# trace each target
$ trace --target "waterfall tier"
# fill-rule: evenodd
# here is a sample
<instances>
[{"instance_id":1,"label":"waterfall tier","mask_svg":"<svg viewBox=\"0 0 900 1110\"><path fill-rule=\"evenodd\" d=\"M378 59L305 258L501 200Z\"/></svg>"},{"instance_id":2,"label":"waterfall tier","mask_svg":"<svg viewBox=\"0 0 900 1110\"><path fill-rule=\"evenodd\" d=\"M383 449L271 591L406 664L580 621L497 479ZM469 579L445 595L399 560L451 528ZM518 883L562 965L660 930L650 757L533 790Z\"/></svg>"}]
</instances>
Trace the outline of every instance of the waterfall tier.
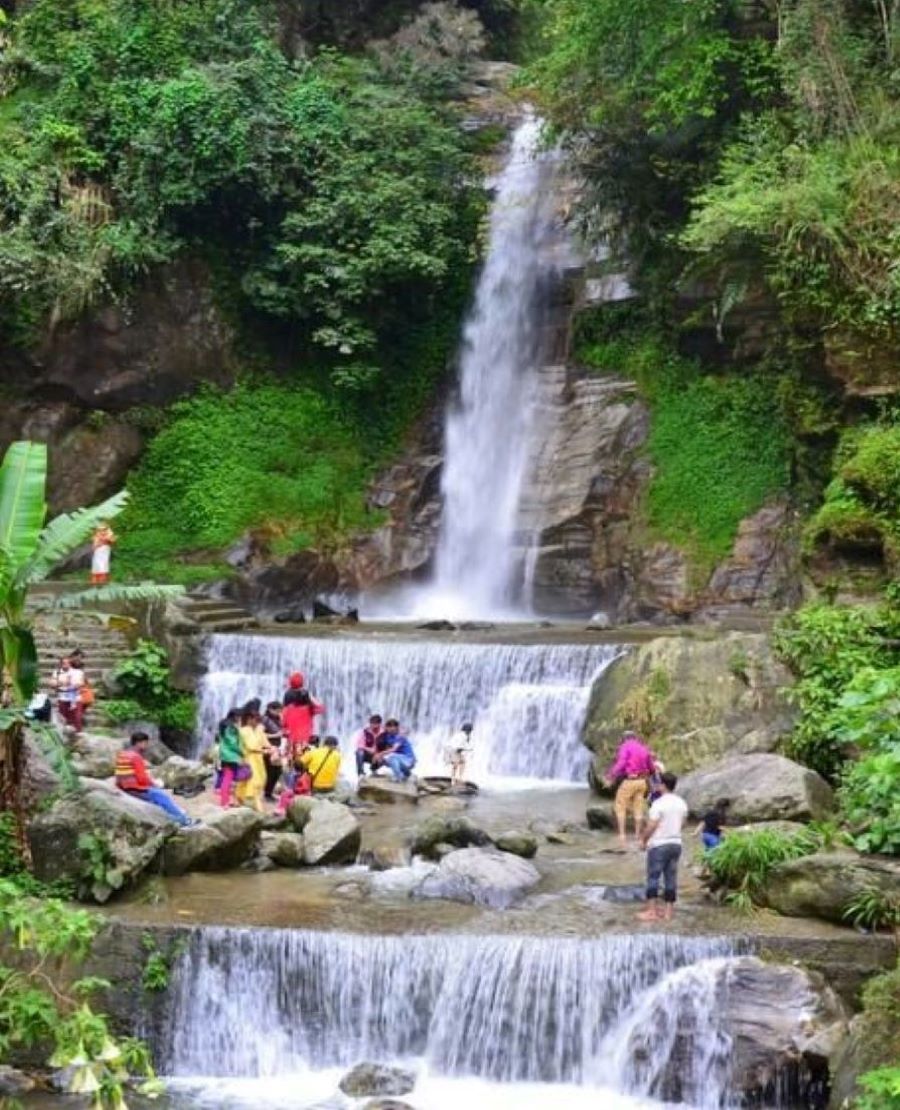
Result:
<instances>
[{"instance_id":1,"label":"waterfall tier","mask_svg":"<svg viewBox=\"0 0 900 1110\"><path fill-rule=\"evenodd\" d=\"M462 935L384 937L292 931L208 928L196 931L178 965L162 1057L165 1070L177 1076L204 1075L266 1077L353 1064L362 1060L413 1062L433 1075L511 1083L573 1084L704 1107L725 1106L729 1080L729 1040L718 1026L716 995L727 976L729 945L723 940L662 936L614 937L594 941Z\"/></svg>"},{"instance_id":2,"label":"waterfall tier","mask_svg":"<svg viewBox=\"0 0 900 1110\"><path fill-rule=\"evenodd\" d=\"M500 777L582 782L590 758L580 739L592 682L621 650L610 645L493 645L351 638L281 637L221 634L209 638L206 674L201 687L201 732L206 744L226 710L257 696L265 700L281 698L289 672L302 670L313 693L327 705L327 731L339 737L345 746L373 712L397 717L416 745L420 773L445 773L441 755L448 738L466 721L473 722L475 754L469 769L478 782Z\"/></svg>"}]
</instances>

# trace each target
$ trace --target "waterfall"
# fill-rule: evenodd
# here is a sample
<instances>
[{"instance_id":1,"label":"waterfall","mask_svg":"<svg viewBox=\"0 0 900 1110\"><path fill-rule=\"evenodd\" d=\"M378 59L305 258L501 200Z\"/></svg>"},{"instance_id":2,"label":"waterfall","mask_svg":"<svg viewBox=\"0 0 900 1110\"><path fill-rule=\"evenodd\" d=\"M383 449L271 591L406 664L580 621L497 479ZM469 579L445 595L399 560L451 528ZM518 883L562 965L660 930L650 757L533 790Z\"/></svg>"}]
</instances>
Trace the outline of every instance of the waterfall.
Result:
<instances>
[{"instance_id":1,"label":"waterfall","mask_svg":"<svg viewBox=\"0 0 900 1110\"><path fill-rule=\"evenodd\" d=\"M517 539L517 519L521 492L537 431L535 424L537 371L549 354L551 294L567 248L555 208L554 182L559 158L554 151L540 151L541 123L530 114L515 132L507 162L495 183L495 198L491 212L489 246L460 349L459 401L449 407L445 422L445 459L442 474L443 511L433 582L412 600L416 612L444 617L517 616L523 610L521 553Z\"/></svg>"},{"instance_id":2,"label":"waterfall","mask_svg":"<svg viewBox=\"0 0 900 1110\"><path fill-rule=\"evenodd\" d=\"M326 729L346 745L373 712L397 717L414 742L421 773L446 773L441 754L448 739L465 721L473 722L475 755L468 769L477 782L514 778L583 781L590 755L581 743L581 733L593 681L622 649L608 645L534 645L447 643L412 640L341 637L285 637L217 633L208 639L206 673L200 688L200 743L206 747L226 709L258 696L265 701L281 698L289 672L303 670L311 690L327 707Z\"/></svg>"},{"instance_id":3,"label":"waterfall","mask_svg":"<svg viewBox=\"0 0 900 1110\"><path fill-rule=\"evenodd\" d=\"M412 1062L432 1075L463 1079L469 1076L504 1084L533 1083L603 1087L644 1097L682 1100L699 1107L719 1108L728 1103L729 1043L718 1022L715 994L732 947L727 940L653 935L608 937L600 940L466 935L382 936L279 930L196 929L176 969L164 1044L158 1047L164 1070L177 1076L266 1077L352 1065L363 1060Z\"/></svg>"}]
</instances>

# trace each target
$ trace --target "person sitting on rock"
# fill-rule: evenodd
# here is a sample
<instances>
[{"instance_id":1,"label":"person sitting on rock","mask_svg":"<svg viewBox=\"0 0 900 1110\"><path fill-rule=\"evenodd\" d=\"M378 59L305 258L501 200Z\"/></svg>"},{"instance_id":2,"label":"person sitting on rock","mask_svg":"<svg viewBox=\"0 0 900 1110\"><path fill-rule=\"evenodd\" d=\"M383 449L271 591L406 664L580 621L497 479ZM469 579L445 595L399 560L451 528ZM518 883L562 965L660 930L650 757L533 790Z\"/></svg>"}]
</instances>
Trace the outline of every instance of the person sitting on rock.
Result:
<instances>
[{"instance_id":1,"label":"person sitting on rock","mask_svg":"<svg viewBox=\"0 0 900 1110\"><path fill-rule=\"evenodd\" d=\"M150 738L146 732L137 731L131 735L129 745L118 753L115 766L116 785L119 789L133 797L159 807L182 826L187 827L199 824L199 821L193 819L174 802L158 782L153 779L148 772L145 755L150 743Z\"/></svg>"},{"instance_id":2,"label":"person sitting on rock","mask_svg":"<svg viewBox=\"0 0 900 1110\"><path fill-rule=\"evenodd\" d=\"M375 759L378 749L378 742L384 732L381 714L374 714L369 717L368 725L361 729L354 738L356 765L358 777L363 778L367 763L373 774L375 767Z\"/></svg>"},{"instance_id":3,"label":"person sitting on rock","mask_svg":"<svg viewBox=\"0 0 900 1110\"><path fill-rule=\"evenodd\" d=\"M399 722L395 719L389 719L385 724L384 734L379 741L379 749L374 760L377 766L386 766L391 772L395 782L404 782L409 779L416 764L416 756L410 740L400 734Z\"/></svg>"},{"instance_id":4,"label":"person sitting on rock","mask_svg":"<svg viewBox=\"0 0 900 1110\"><path fill-rule=\"evenodd\" d=\"M654 772L654 760L651 752L636 733L630 731L623 734L615 761L608 771L604 781L610 786L619 781L615 796L615 810L620 844L624 847L626 843L627 816L630 808L633 812L636 838L640 841L645 813L648 779Z\"/></svg>"},{"instance_id":5,"label":"person sitting on rock","mask_svg":"<svg viewBox=\"0 0 900 1110\"><path fill-rule=\"evenodd\" d=\"M300 762L310 776L310 787L313 794L329 793L333 791L338 779L342 758L337 737L327 735L321 747L310 749L302 756Z\"/></svg>"}]
</instances>

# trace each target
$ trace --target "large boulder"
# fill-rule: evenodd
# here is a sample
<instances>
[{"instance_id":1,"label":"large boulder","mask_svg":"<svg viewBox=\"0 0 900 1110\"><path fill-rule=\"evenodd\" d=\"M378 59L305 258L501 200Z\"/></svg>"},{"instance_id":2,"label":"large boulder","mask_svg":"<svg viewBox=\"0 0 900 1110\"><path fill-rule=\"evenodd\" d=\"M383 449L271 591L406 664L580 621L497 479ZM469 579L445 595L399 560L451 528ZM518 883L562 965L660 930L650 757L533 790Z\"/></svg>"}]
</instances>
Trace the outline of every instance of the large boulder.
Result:
<instances>
[{"instance_id":1,"label":"large boulder","mask_svg":"<svg viewBox=\"0 0 900 1110\"><path fill-rule=\"evenodd\" d=\"M304 840L303 835L295 832L277 831L265 831L261 834L260 845L261 854L279 867L294 868L302 866L304 862Z\"/></svg>"},{"instance_id":2,"label":"large boulder","mask_svg":"<svg viewBox=\"0 0 900 1110\"><path fill-rule=\"evenodd\" d=\"M179 875L192 871L222 871L238 867L254 855L258 846L264 815L245 807L225 809L209 806L202 811L202 824L181 829L165 846L162 859L162 871L168 875Z\"/></svg>"},{"instance_id":3,"label":"large boulder","mask_svg":"<svg viewBox=\"0 0 900 1110\"><path fill-rule=\"evenodd\" d=\"M213 776L213 768L209 765L198 760L188 759L178 755L172 755L156 769L155 774L162 782L165 787L171 790L186 789L190 791L203 786Z\"/></svg>"},{"instance_id":4,"label":"large boulder","mask_svg":"<svg viewBox=\"0 0 900 1110\"><path fill-rule=\"evenodd\" d=\"M414 1073L397 1067L365 1062L355 1066L339 1080L339 1088L343 1093L353 1098L402 1095L411 1092L415 1086L416 1078Z\"/></svg>"},{"instance_id":5,"label":"large boulder","mask_svg":"<svg viewBox=\"0 0 900 1110\"><path fill-rule=\"evenodd\" d=\"M613 760L622 731L629 728L642 733L669 769L679 776L731 753L745 741L755 751L772 749L790 730L794 714L782 695L792 680L789 672L775 659L768 635L734 632L709 639L683 635L659 637L635 646L610 665L595 682L585 726L584 741L595 754L592 780L597 784Z\"/></svg>"},{"instance_id":6,"label":"large boulder","mask_svg":"<svg viewBox=\"0 0 900 1110\"><path fill-rule=\"evenodd\" d=\"M116 759L123 746L122 738L93 735L85 733L74 741L71 751L73 768L79 776L98 779L106 779L114 776Z\"/></svg>"},{"instance_id":7,"label":"large boulder","mask_svg":"<svg viewBox=\"0 0 900 1110\"><path fill-rule=\"evenodd\" d=\"M386 778L375 776L360 780L357 789L357 793L360 799L377 803L396 804L400 803L417 804L419 800L419 794L415 784L410 782L396 783Z\"/></svg>"},{"instance_id":8,"label":"large boulder","mask_svg":"<svg viewBox=\"0 0 900 1110\"><path fill-rule=\"evenodd\" d=\"M417 825L411 837L410 845L412 853L430 859L437 858L436 850L438 845L450 845L456 848L481 847L492 843L490 836L466 817L447 816L436 814Z\"/></svg>"},{"instance_id":9,"label":"large boulder","mask_svg":"<svg viewBox=\"0 0 900 1110\"><path fill-rule=\"evenodd\" d=\"M416 898L443 899L503 909L515 903L540 881L540 874L533 864L515 855L490 849L472 847L455 851L444 857L436 871L426 877L414 892Z\"/></svg>"},{"instance_id":10,"label":"large boulder","mask_svg":"<svg viewBox=\"0 0 900 1110\"><path fill-rule=\"evenodd\" d=\"M890 895L900 890L900 861L879 857L861 856L851 852L828 852L803 857L777 865L769 874L764 893L765 901L769 907L786 916L814 917L838 923L848 923L845 914L850 903L861 894L876 889Z\"/></svg>"},{"instance_id":11,"label":"large boulder","mask_svg":"<svg viewBox=\"0 0 900 1110\"><path fill-rule=\"evenodd\" d=\"M165 843L178 829L177 823L156 806L129 796L103 783L95 782L82 791L64 796L48 810L34 817L27 828L36 877L46 882L74 880L80 897L106 903L114 892L133 883L156 861Z\"/></svg>"},{"instance_id":12,"label":"large boulder","mask_svg":"<svg viewBox=\"0 0 900 1110\"><path fill-rule=\"evenodd\" d=\"M292 802L289 809L289 820L304 837L304 862L308 865L348 864L356 861L361 842L361 830L358 820L346 806L332 801L310 797L301 797Z\"/></svg>"},{"instance_id":13,"label":"large boulder","mask_svg":"<svg viewBox=\"0 0 900 1110\"><path fill-rule=\"evenodd\" d=\"M693 815L700 816L723 798L730 803L728 814L730 821L745 822L781 820L798 821L823 819L833 811L833 791L826 781L816 772L779 755L762 753L728 758L686 776L678 782L678 792L686 801Z\"/></svg>"},{"instance_id":14,"label":"large boulder","mask_svg":"<svg viewBox=\"0 0 900 1110\"><path fill-rule=\"evenodd\" d=\"M721 1000L723 1021L732 1039L733 1088L752 1104L766 1103L788 1077L794 1074L801 1083L826 1079L848 1033L848 1016L841 1002L819 974L799 967L767 963L753 957L743 957L730 963Z\"/></svg>"}]
</instances>

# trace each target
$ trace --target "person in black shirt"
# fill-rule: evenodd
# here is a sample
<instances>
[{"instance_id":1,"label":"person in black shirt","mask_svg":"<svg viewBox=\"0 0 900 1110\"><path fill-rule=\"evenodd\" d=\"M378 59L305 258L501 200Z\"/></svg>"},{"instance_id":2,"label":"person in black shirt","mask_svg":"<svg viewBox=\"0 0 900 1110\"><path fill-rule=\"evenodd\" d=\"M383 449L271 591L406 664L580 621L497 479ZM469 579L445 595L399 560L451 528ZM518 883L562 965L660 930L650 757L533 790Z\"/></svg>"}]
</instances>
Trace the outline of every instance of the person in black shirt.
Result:
<instances>
[{"instance_id":1,"label":"person in black shirt","mask_svg":"<svg viewBox=\"0 0 900 1110\"><path fill-rule=\"evenodd\" d=\"M705 850L712 850L718 847L722 842L726 820L726 812L730 803L728 799L719 799L714 807L703 816L695 831L695 835L700 835Z\"/></svg>"}]
</instances>

